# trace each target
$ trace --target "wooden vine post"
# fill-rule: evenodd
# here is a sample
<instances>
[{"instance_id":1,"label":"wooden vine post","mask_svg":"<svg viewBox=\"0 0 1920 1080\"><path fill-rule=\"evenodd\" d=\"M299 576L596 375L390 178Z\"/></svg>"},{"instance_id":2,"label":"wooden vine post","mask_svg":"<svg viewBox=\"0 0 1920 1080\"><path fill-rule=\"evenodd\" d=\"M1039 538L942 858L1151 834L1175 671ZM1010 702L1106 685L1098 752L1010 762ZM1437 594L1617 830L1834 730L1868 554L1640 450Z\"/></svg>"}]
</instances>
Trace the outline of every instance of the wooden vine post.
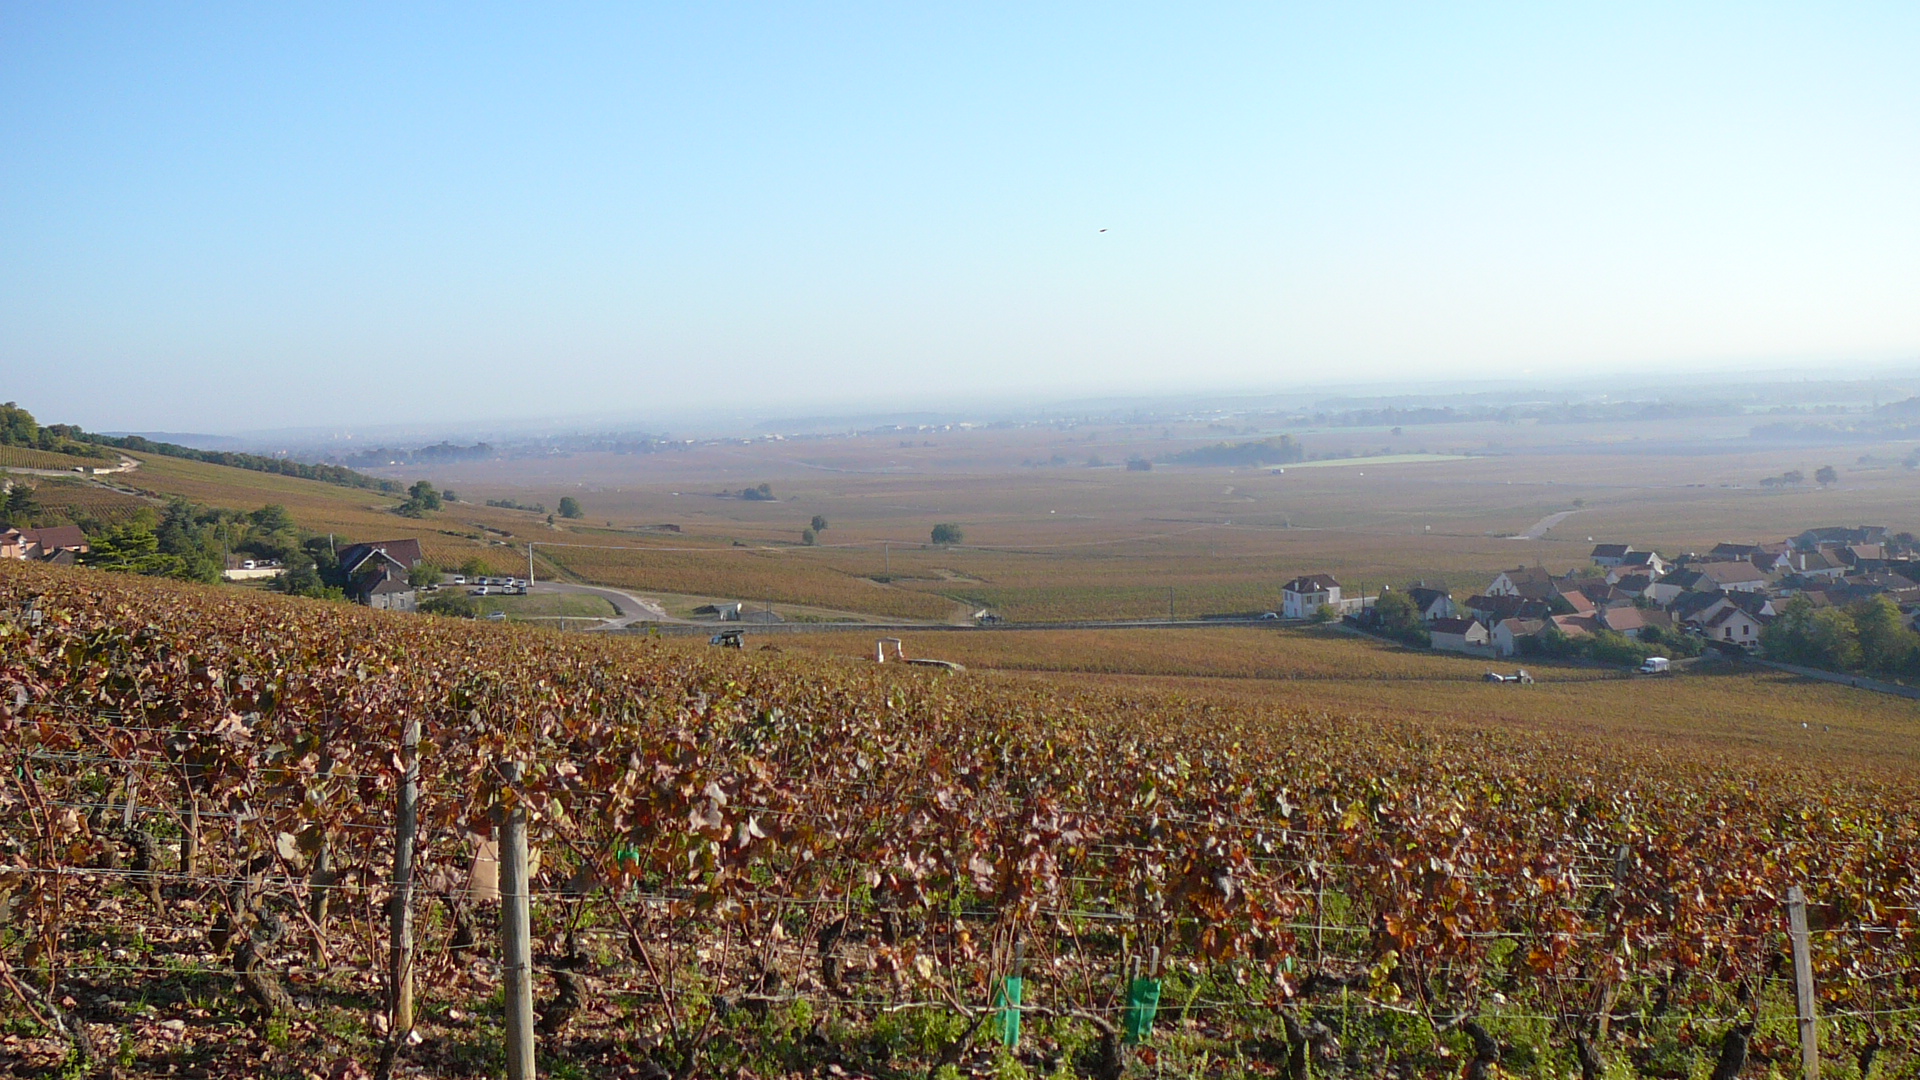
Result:
<instances>
[{"instance_id":1,"label":"wooden vine post","mask_svg":"<svg viewBox=\"0 0 1920 1080\"><path fill-rule=\"evenodd\" d=\"M526 812L516 793L510 806L504 807L498 818L500 857L501 935L505 999L505 1018L508 1080L532 1080L535 1076L535 1045L531 949L529 865ZM502 763L501 774L509 787L518 783L523 771L519 763Z\"/></svg>"},{"instance_id":2,"label":"wooden vine post","mask_svg":"<svg viewBox=\"0 0 1920 1080\"><path fill-rule=\"evenodd\" d=\"M1819 1071L1818 1056L1818 1033L1805 894L1800 886L1792 886L1787 895L1789 934L1793 957L1794 978L1802 1067L1804 1080L1817 1080Z\"/></svg>"},{"instance_id":3,"label":"wooden vine post","mask_svg":"<svg viewBox=\"0 0 1920 1080\"><path fill-rule=\"evenodd\" d=\"M402 775L398 784L390 922L391 929L389 978L391 1031L395 1039L403 1040L414 1026L414 940L412 918L414 851L417 829L420 723L416 716L405 720L401 746Z\"/></svg>"}]
</instances>

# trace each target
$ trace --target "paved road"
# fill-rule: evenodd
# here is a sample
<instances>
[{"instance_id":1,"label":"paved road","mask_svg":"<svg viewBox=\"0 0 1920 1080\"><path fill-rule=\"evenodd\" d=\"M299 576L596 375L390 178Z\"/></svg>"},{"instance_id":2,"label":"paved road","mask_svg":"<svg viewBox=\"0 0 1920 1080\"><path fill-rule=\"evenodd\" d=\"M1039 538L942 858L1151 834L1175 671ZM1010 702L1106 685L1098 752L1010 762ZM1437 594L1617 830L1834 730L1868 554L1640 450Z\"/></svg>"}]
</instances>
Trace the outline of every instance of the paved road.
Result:
<instances>
[{"instance_id":1,"label":"paved road","mask_svg":"<svg viewBox=\"0 0 1920 1080\"><path fill-rule=\"evenodd\" d=\"M555 582L536 582L530 591L535 594L572 593L598 596L611 602L619 615L592 629L603 631L623 629L637 622L676 624L687 622L671 616L655 601L618 590L604 587Z\"/></svg>"},{"instance_id":2,"label":"paved road","mask_svg":"<svg viewBox=\"0 0 1920 1080\"><path fill-rule=\"evenodd\" d=\"M1581 511L1571 510L1550 515L1537 522L1525 532L1508 538L1513 539L1535 540L1542 539L1547 532L1567 518Z\"/></svg>"},{"instance_id":3,"label":"paved road","mask_svg":"<svg viewBox=\"0 0 1920 1080\"><path fill-rule=\"evenodd\" d=\"M987 626L969 624L858 622L780 623L725 622L676 620L658 627L662 633L709 633L720 629L741 630L751 635L769 635L848 632L919 633L988 633L1101 629L1122 630L1184 629L1257 626L1266 627L1311 625L1307 620L1263 620L1255 618L1217 619L1045 622L1041 623L1003 623Z\"/></svg>"},{"instance_id":4,"label":"paved road","mask_svg":"<svg viewBox=\"0 0 1920 1080\"><path fill-rule=\"evenodd\" d=\"M1861 676L1835 672L1749 657L1751 663L1813 679L1869 691L1912 699L1920 699L1920 690Z\"/></svg>"}]
</instances>

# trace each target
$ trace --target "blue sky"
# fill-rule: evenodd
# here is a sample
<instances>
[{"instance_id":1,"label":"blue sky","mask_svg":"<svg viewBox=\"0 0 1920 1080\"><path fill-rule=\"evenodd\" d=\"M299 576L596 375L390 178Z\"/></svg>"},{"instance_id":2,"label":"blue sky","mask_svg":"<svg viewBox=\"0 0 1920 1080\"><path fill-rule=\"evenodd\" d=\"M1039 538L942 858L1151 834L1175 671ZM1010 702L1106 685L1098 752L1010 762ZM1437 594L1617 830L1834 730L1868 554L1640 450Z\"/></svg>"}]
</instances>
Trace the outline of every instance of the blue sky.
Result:
<instances>
[{"instance_id":1,"label":"blue sky","mask_svg":"<svg viewBox=\"0 0 1920 1080\"><path fill-rule=\"evenodd\" d=\"M103 428L208 430L589 414L663 418L685 409L1295 387L1310 383L1904 361L1920 357L1920 6L1859 4L1179 5L13 5L0 11L0 392L50 419Z\"/></svg>"}]
</instances>

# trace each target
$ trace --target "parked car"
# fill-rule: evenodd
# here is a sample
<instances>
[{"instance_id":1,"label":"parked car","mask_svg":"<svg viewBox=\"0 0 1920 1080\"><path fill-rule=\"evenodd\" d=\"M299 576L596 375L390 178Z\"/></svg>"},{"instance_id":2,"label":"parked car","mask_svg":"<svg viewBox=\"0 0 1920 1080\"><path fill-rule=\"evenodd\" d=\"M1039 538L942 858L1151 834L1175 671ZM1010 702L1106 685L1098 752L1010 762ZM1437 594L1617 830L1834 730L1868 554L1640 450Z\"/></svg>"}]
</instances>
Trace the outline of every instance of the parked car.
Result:
<instances>
[{"instance_id":1,"label":"parked car","mask_svg":"<svg viewBox=\"0 0 1920 1080\"><path fill-rule=\"evenodd\" d=\"M467 579L465 575L457 574L452 576L452 583L456 585L467 585Z\"/></svg>"},{"instance_id":2,"label":"parked car","mask_svg":"<svg viewBox=\"0 0 1920 1080\"><path fill-rule=\"evenodd\" d=\"M485 596L489 595L489 586L485 585L481 585L469 591L469 595L474 596Z\"/></svg>"},{"instance_id":3,"label":"parked car","mask_svg":"<svg viewBox=\"0 0 1920 1080\"><path fill-rule=\"evenodd\" d=\"M1262 613L1259 617L1260 620L1276 620L1280 617L1278 613L1273 611L1268 611Z\"/></svg>"}]
</instances>

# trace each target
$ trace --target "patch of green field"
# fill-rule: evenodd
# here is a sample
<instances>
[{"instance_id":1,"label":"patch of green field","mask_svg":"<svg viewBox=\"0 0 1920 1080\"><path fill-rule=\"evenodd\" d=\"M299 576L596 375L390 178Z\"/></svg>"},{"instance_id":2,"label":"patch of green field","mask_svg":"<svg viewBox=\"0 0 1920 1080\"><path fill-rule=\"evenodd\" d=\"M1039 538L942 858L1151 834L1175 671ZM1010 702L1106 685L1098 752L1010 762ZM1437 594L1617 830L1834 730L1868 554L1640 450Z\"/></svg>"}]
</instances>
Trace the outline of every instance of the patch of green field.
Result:
<instances>
[{"instance_id":1,"label":"patch of green field","mask_svg":"<svg viewBox=\"0 0 1920 1080\"><path fill-rule=\"evenodd\" d=\"M497 611L505 613L509 619L596 618L614 618L618 613L613 604L605 598L588 594L565 593L561 594L532 594L524 596L488 596L471 598L477 612L483 616Z\"/></svg>"},{"instance_id":2,"label":"patch of green field","mask_svg":"<svg viewBox=\"0 0 1920 1080\"><path fill-rule=\"evenodd\" d=\"M1334 459L1327 459L1297 462L1280 467L1282 471L1289 469L1350 466L1405 464L1467 460L1471 455L1410 453Z\"/></svg>"}]
</instances>

